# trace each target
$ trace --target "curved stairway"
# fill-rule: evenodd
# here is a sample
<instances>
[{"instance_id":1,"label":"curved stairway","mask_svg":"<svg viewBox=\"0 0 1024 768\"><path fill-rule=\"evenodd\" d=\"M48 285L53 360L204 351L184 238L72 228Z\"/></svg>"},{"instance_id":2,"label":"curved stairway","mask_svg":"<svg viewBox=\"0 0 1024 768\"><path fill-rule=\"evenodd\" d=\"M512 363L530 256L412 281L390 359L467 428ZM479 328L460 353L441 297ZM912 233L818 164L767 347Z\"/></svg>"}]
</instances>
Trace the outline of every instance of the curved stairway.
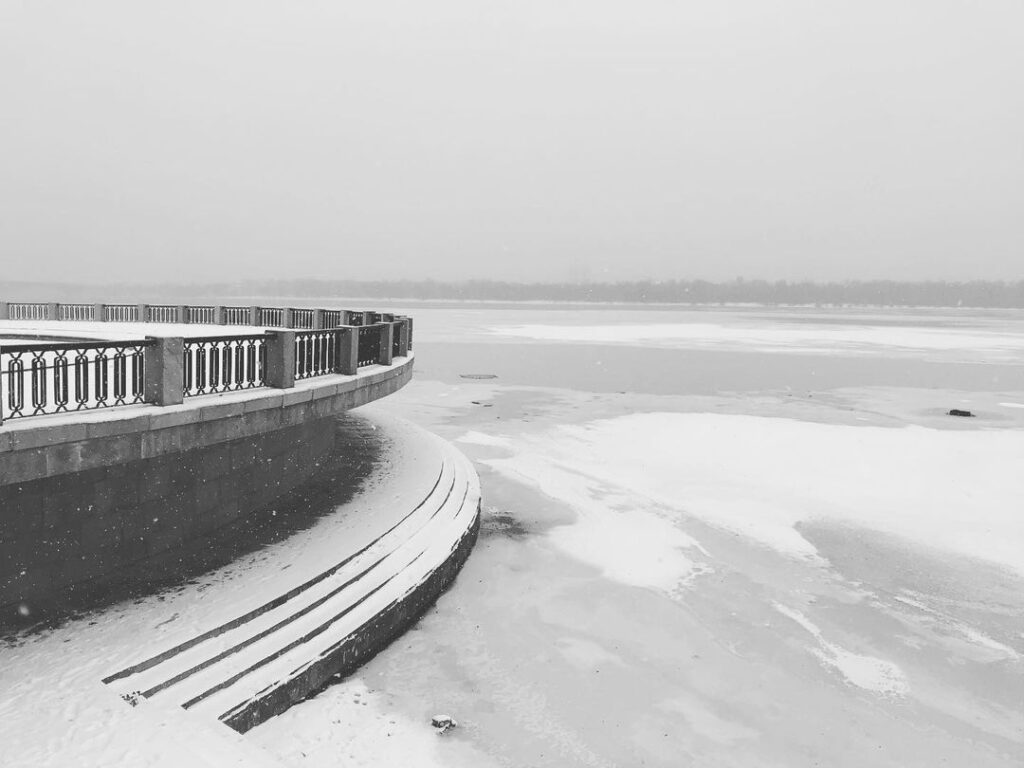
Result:
<instances>
[{"instance_id":1,"label":"curved stairway","mask_svg":"<svg viewBox=\"0 0 1024 768\"><path fill-rule=\"evenodd\" d=\"M137 660L113 671L102 680L131 702L139 697L179 705L192 712L220 720L241 733L317 691L335 674L351 672L409 626L452 581L475 542L479 524L480 483L470 462L449 443L405 424L420 433L415 466L405 466L397 459L390 469L396 473L407 472L404 482L397 485L384 472L373 494L347 505L356 525L323 526L313 531L309 547L298 551L298 562L281 563L282 550L259 568L267 573L299 566L276 590L262 589L259 604L243 606L214 625L183 638L180 631L146 647ZM248 574L246 578L269 580L266 575Z\"/></svg>"}]
</instances>

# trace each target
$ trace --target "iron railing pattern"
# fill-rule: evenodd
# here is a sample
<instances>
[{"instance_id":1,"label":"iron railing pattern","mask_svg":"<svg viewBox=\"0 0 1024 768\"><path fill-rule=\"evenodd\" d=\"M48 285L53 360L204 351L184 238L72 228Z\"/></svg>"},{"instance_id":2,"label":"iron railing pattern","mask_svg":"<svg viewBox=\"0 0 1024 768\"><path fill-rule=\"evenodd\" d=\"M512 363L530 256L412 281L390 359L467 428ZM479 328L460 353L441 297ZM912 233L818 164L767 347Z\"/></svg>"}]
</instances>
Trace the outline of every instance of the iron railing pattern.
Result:
<instances>
[{"instance_id":1,"label":"iron railing pattern","mask_svg":"<svg viewBox=\"0 0 1024 768\"><path fill-rule=\"evenodd\" d=\"M291 366L290 359L280 360L282 346L268 333L183 338L182 357L175 363L164 360L166 345L150 351L156 340L51 343L44 341L0 346L0 425L5 419L142 403L150 396L155 403L166 402L166 383L161 383L160 374L167 364L182 368L181 394L191 397L267 386L268 354L272 354L272 386L288 388L293 373L281 374L281 364ZM349 355L356 355L356 369L401 356L412 344L412 319L390 314L334 309L279 307L0 302L0 318L21 321L53 320L90 322L251 325L294 328L294 381L344 372L354 373ZM146 356L152 353L161 357L152 382L146 380ZM389 350L382 346L389 325L393 334Z\"/></svg>"},{"instance_id":2,"label":"iron railing pattern","mask_svg":"<svg viewBox=\"0 0 1024 768\"><path fill-rule=\"evenodd\" d=\"M284 327L284 308L259 307L259 325L270 327Z\"/></svg>"},{"instance_id":3,"label":"iron railing pattern","mask_svg":"<svg viewBox=\"0 0 1024 768\"><path fill-rule=\"evenodd\" d=\"M339 369L338 348L340 334L347 332L343 330L317 330L296 333L295 342L295 380L301 380L336 373Z\"/></svg>"},{"instance_id":4,"label":"iron railing pattern","mask_svg":"<svg viewBox=\"0 0 1024 768\"><path fill-rule=\"evenodd\" d=\"M186 322L192 324L216 324L216 309L212 306L186 306Z\"/></svg>"},{"instance_id":5,"label":"iron railing pattern","mask_svg":"<svg viewBox=\"0 0 1024 768\"><path fill-rule=\"evenodd\" d=\"M47 305L44 303L35 303L19 302L9 304L9 309L10 319L15 320L42 320L47 319Z\"/></svg>"},{"instance_id":6,"label":"iron railing pattern","mask_svg":"<svg viewBox=\"0 0 1024 768\"><path fill-rule=\"evenodd\" d=\"M145 402L145 349L154 342L147 340L88 343L9 345L0 346L0 382L3 386L0 411L4 419L104 408Z\"/></svg>"},{"instance_id":7,"label":"iron railing pattern","mask_svg":"<svg viewBox=\"0 0 1024 768\"><path fill-rule=\"evenodd\" d=\"M298 329L313 329L315 320L315 310L304 308L292 308L292 327Z\"/></svg>"},{"instance_id":8,"label":"iron railing pattern","mask_svg":"<svg viewBox=\"0 0 1024 768\"><path fill-rule=\"evenodd\" d=\"M377 364L380 356L381 334L383 330L383 325L369 325L358 328L358 344L357 365L361 367L369 365Z\"/></svg>"},{"instance_id":9,"label":"iron railing pattern","mask_svg":"<svg viewBox=\"0 0 1024 768\"><path fill-rule=\"evenodd\" d=\"M156 323L177 323L181 322L178 316L178 306L174 305L149 305L149 321Z\"/></svg>"},{"instance_id":10,"label":"iron railing pattern","mask_svg":"<svg viewBox=\"0 0 1024 768\"><path fill-rule=\"evenodd\" d=\"M138 305L132 304L108 304L103 307L105 320L109 322L135 322L139 321L139 309Z\"/></svg>"},{"instance_id":11,"label":"iron railing pattern","mask_svg":"<svg viewBox=\"0 0 1024 768\"><path fill-rule=\"evenodd\" d=\"M0 301L0 320L30 321L45 320L107 322L145 322L175 324L190 324L248 325L305 330L316 330L352 326L360 326L391 322L405 318L390 313L302 307L276 307L193 305L139 304L12 302Z\"/></svg>"},{"instance_id":12,"label":"iron railing pattern","mask_svg":"<svg viewBox=\"0 0 1024 768\"><path fill-rule=\"evenodd\" d=\"M249 307L241 306L225 306L223 312L223 321L225 325L249 325L251 321L251 311Z\"/></svg>"},{"instance_id":13,"label":"iron railing pattern","mask_svg":"<svg viewBox=\"0 0 1024 768\"><path fill-rule=\"evenodd\" d=\"M95 319L95 305L91 304L60 304L58 307L58 317L60 320L73 321L91 321Z\"/></svg>"},{"instance_id":14,"label":"iron railing pattern","mask_svg":"<svg viewBox=\"0 0 1024 768\"><path fill-rule=\"evenodd\" d=\"M267 336L257 335L189 338L184 340L183 379L183 395L187 397L256 388L265 386Z\"/></svg>"}]
</instances>

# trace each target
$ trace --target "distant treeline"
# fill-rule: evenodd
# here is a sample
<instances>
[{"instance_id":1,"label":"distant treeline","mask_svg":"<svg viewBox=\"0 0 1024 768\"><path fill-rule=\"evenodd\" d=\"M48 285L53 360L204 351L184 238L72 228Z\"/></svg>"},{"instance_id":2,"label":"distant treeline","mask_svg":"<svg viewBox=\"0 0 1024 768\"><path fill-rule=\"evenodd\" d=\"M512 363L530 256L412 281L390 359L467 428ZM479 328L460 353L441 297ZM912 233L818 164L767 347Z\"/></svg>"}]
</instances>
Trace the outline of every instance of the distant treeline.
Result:
<instances>
[{"instance_id":1,"label":"distant treeline","mask_svg":"<svg viewBox=\"0 0 1024 768\"><path fill-rule=\"evenodd\" d=\"M908 306L1005 308L1024 308L1024 281L916 282L879 281L799 282L737 279L728 283L697 280L565 283L522 283L482 280L447 282L428 280L361 281L329 279L294 279L290 280L256 280L237 283L80 285L0 282L0 300L99 301L176 301L210 296L224 301L231 297L350 297L447 301L554 302L599 302L717 304Z\"/></svg>"},{"instance_id":2,"label":"distant treeline","mask_svg":"<svg viewBox=\"0 0 1024 768\"><path fill-rule=\"evenodd\" d=\"M697 280L645 281L606 283L519 283L477 280L455 282L391 280L387 281L301 280L248 283L238 287L250 295L325 296L353 296L399 299L507 301L674 303L710 304L741 303L776 305L847 305L1024 308L1024 280L1015 282L974 281L968 282L923 282L859 281L820 283L736 279L730 282L712 282Z\"/></svg>"}]
</instances>

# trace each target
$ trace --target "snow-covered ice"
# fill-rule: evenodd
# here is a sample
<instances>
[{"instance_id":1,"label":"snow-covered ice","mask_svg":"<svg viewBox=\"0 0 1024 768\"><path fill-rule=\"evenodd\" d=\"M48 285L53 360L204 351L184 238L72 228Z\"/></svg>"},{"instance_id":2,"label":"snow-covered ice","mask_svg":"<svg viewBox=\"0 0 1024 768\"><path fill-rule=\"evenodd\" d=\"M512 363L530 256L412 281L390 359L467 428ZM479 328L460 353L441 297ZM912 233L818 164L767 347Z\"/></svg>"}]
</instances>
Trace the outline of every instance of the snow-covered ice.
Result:
<instances>
[{"instance_id":1,"label":"snow-covered ice","mask_svg":"<svg viewBox=\"0 0 1024 768\"><path fill-rule=\"evenodd\" d=\"M494 336L566 343L597 343L679 348L707 348L826 355L889 354L904 355L923 352L947 352L982 354L1003 360L1018 360L1024 349L1024 338L1018 334L964 329L918 327L913 325L878 327L867 326L837 327L793 326L741 323L680 322L676 323L626 323L611 325L538 324L534 325L506 325L490 327Z\"/></svg>"},{"instance_id":2,"label":"snow-covered ice","mask_svg":"<svg viewBox=\"0 0 1024 768\"><path fill-rule=\"evenodd\" d=\"M661 548L689 546L663 518L639 511L654 504L734 531L795 556L815 557L815 549L796 529L799 522L826 519L895 534L913 542L995 562L1024 572L1024 453L1024 431L952 431L909 426L903 428L859 427L744 415L697 413L644 413L570 426L560 426L526 437L512 446L512 456L484 461L507 475L528 479L548 495L569 502L585 516L586 532L579 534L580 546L601 547L599 542L633 540L646 565L656 568ZM589 501L597 494L618 494L616 505L628 511L617 514L587 513ZM629 550L611 560L631 561ZM653 551L641 544L654 541Z\"/></svg>"}]
</instances>

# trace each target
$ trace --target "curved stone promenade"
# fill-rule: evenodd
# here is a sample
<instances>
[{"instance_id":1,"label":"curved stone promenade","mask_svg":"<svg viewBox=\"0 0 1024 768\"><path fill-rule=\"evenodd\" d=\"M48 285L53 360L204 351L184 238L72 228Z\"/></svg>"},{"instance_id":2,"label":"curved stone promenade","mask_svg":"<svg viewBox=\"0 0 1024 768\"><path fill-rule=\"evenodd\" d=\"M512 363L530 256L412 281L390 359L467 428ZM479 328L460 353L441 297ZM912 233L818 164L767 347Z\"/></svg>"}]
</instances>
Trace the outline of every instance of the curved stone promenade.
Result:
<instances>
[{"instance_id":1,"label":"curved stone promenade","mask_svg":"<svg viewBox=\"0 0 1024 768\"><path fill-rule=\"evenodd\" d=\"M339 415L395 392L412 377L411 318L378 313L298 308L0 304L0 630L7 624L7 645L0 650L0 718L9 734L0 748L2 765L269 765L273 761L228 733L247 731L354 669L407 628L453 580L477 538L480 486L473 466L452 446L422 430L379 413L364 418ZM179 744L169 734L186 727L192 738ZM47 618L52 629L38 630L39 619Z\"/></svg>"}]
</instances>

